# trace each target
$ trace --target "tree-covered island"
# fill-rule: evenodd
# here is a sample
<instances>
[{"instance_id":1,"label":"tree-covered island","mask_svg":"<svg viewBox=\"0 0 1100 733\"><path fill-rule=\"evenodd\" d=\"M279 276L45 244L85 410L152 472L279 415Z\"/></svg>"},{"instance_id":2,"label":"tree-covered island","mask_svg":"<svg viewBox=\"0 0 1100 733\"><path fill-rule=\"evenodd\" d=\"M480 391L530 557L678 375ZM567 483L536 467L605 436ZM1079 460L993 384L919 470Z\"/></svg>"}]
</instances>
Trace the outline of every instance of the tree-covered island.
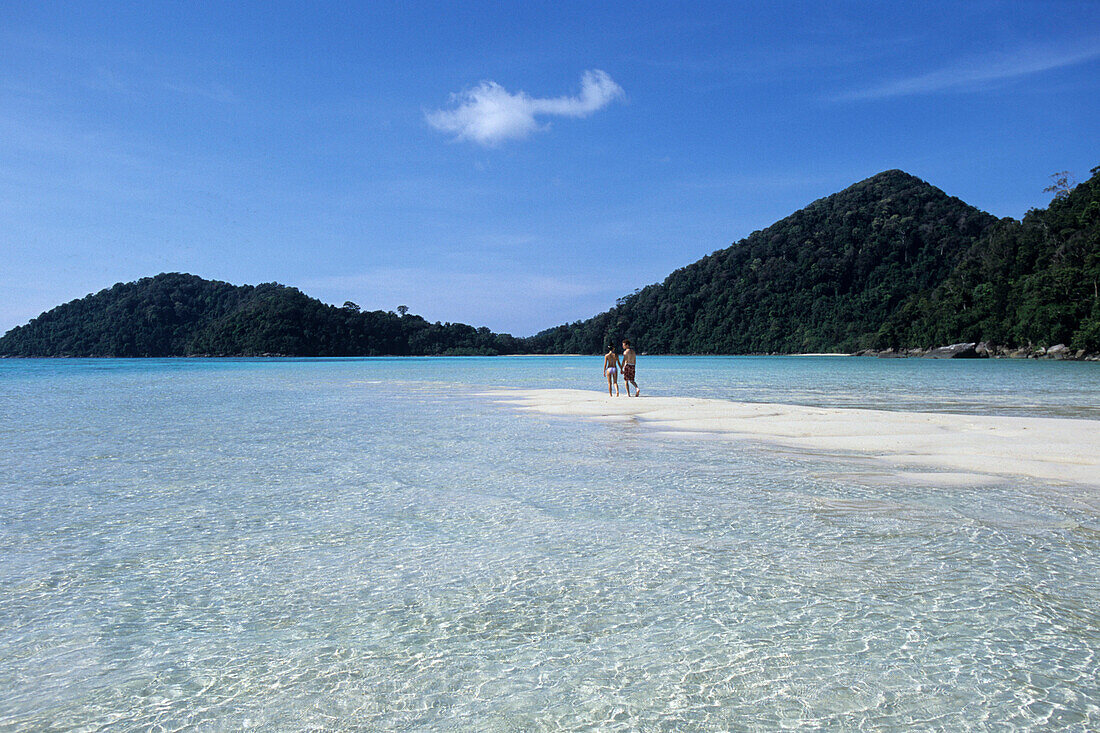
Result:
<instances>
[{"instance_id":1,"label":"tree-covered island","mask_svg":"<svg viewBox=\"0 0 1100 733\"><path fill-rule=\"evenodd\" d=\"M792 353L873 350L896 354L961 342L981 343L986 354L1034 355L1054 346L1052 353L1080 358L1100 352L1100 166L1084 184L1059 187L1048 208L1032 210L1020 221L993 217L900 170L886 171L813 203L778 222L622 298L607 312L522 339L463 324L431 322L407 312L363 311L351 301L334 307L279 283L241 286L170 272L115 286L53 308L0 338L0 356L71 356L76 357L482 355L525 353L601 353L608 342L627 337L648 353L690 354Z\"/></svg>"}]
</instances>

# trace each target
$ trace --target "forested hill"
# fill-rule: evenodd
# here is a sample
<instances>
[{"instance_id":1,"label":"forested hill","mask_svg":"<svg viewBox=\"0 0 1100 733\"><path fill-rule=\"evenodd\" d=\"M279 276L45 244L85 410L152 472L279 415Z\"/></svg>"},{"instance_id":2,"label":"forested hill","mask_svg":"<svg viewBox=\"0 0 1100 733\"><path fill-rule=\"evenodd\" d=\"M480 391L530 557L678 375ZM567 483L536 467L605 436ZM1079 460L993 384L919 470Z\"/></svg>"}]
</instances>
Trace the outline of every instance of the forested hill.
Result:
<instances>
[{"instance_id":1,"label":"forested hill","mask_svg":"<svg viewBox=\"0 0 1100 733\"><path fill-rule=\"evenodd\" d=\"M968 251L949 277L932 291L916 293L884 325L875 340L875 346L918 347L935 344L984 341L1004 346L1044 348L1063 343L1072 350L1100 354L1100 167L1092 169L1090 179L1075 187L1059 189L1048 208L1029 211L1021 222L1006 218L994 226Z\"/></svg>"},{"instance_id":2,"label":"forested hill","mask_svg":"<svg viewBox=\"0 0 1100 733\"><path fill-rule=\"evenodd\" d=\"M1059 189L1049 207L1031 211L1020 221L992 217L901 171L887 171L825 198L622 299L610 311L522 339L462 324L430 323L418 316L327 305L285 285L238 286L174 272L122 284L52 309L0 338L0 356L107 356L262 355L325 356L550 353L597 353L626 336L647 353L784 353L924 348L962 342L985 342L1030 353L1059 343L1083 353L1100 354L1100 167L1078 187Z\"/></svg>"},{"instance_id":3,"label":"forested hill","mask_svg":"<svg viewBox=\"0 0 1100 733\"><path fill-rule=\"evenodd\" d=\"M614 308L591 319L550 329L529 339L533 351L597 353L611 340L626 336L648 353L743 353L853 350L869 344L900 305L916 293L928 292L943 282L995 218L900 170L890 170L860 182L840 192L817 201L774 224L669 275L663 283L648 286L618 301Z\"/></svg>"},{"instance_id":4,"label":"forested hill","mask_svg":"<svg viewBox=\"0 0 1100 733\"><path fill-rule=\"evenodd\" d=\"M243 356L271 354L301 356L484 354L515 353L515 338L462 324L430 323L418 316L379 311L363 312L351 302L336 308L278 283L238 286L179 273L167 273L112 287L52 309L0 338L0 356L69 356L158 357L194 355L222 355Z\"/></svg>"}]
</instances>

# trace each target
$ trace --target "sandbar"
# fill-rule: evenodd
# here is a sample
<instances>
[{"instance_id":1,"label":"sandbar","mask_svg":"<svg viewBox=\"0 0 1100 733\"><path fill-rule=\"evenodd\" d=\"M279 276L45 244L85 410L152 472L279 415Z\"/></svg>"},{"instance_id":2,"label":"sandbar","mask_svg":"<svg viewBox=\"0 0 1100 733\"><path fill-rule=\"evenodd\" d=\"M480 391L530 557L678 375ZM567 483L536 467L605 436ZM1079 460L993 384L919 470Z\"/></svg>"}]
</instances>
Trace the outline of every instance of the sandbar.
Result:
<instances>
[{"instance_id":1,"label":"sandbar","mask_svg":"<svg viewBox=\"0 0 1100 733\"><path fill-rule=\"evenodd\" d=\"M719 399L663 396L611 397L600 392L569 389L530 389L522 390L496 390L485 395L518 408L545 414L611 421L635 420L662 431L751 440L797 452L841 458L856 458L907 469L940 472L957 484L960 477L970 477L976 482L991 478L1028 479L1100 489L1100 420L1047 417L1026 417L815 407L789 404L736 402Z\"/></svg>"}]
</instances>

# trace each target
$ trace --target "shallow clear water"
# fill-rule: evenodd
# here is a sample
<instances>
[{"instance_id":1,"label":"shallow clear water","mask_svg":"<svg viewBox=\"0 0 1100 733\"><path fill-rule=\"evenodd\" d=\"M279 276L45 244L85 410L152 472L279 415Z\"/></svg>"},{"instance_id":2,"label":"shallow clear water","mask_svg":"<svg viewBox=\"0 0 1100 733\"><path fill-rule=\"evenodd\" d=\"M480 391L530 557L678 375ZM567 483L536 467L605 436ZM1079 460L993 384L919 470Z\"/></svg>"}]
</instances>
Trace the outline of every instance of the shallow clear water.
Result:
<instances>
[{"instance_id":1,"label":"shallow clear water","mask_svg":"<svg viewBox=\"0 0 1100 733\"><path fill-rule=\"evenodd\" d=\"M1100 727L1100 519L1094 494L1028 481L985 487L917 486L863 479L848 467L734 443L662 436L640 424L583 422L514 411L477 395L484 386L599 386L599 359L547 357L506 359L57 361L0 361L0 729L270 729L683 730L807 728L1088 730ZM1099 416L1100 364L653 357L640 361L643 391L876 408Z\"/></svg>"}]
</instances>

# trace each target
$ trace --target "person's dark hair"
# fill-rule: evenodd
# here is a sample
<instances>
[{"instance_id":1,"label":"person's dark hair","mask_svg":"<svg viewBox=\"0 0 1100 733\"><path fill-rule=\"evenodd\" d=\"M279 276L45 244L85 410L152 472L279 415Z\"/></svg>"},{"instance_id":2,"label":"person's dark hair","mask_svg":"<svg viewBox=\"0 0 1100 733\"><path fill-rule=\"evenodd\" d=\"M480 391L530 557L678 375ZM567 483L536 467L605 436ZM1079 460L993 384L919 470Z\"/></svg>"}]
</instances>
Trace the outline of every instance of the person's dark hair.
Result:
<instances>
[{"instance_id":1,"label":"person's dark hair","mask_svg":"<svg viewBox=\"0 0 1100 733\"><path fill-rule=\"evenodd\" d=\"M625 346L629 347L631 346L631 342L627 339L623 338L622 342Z\"/></svg>"}]
</instances>

